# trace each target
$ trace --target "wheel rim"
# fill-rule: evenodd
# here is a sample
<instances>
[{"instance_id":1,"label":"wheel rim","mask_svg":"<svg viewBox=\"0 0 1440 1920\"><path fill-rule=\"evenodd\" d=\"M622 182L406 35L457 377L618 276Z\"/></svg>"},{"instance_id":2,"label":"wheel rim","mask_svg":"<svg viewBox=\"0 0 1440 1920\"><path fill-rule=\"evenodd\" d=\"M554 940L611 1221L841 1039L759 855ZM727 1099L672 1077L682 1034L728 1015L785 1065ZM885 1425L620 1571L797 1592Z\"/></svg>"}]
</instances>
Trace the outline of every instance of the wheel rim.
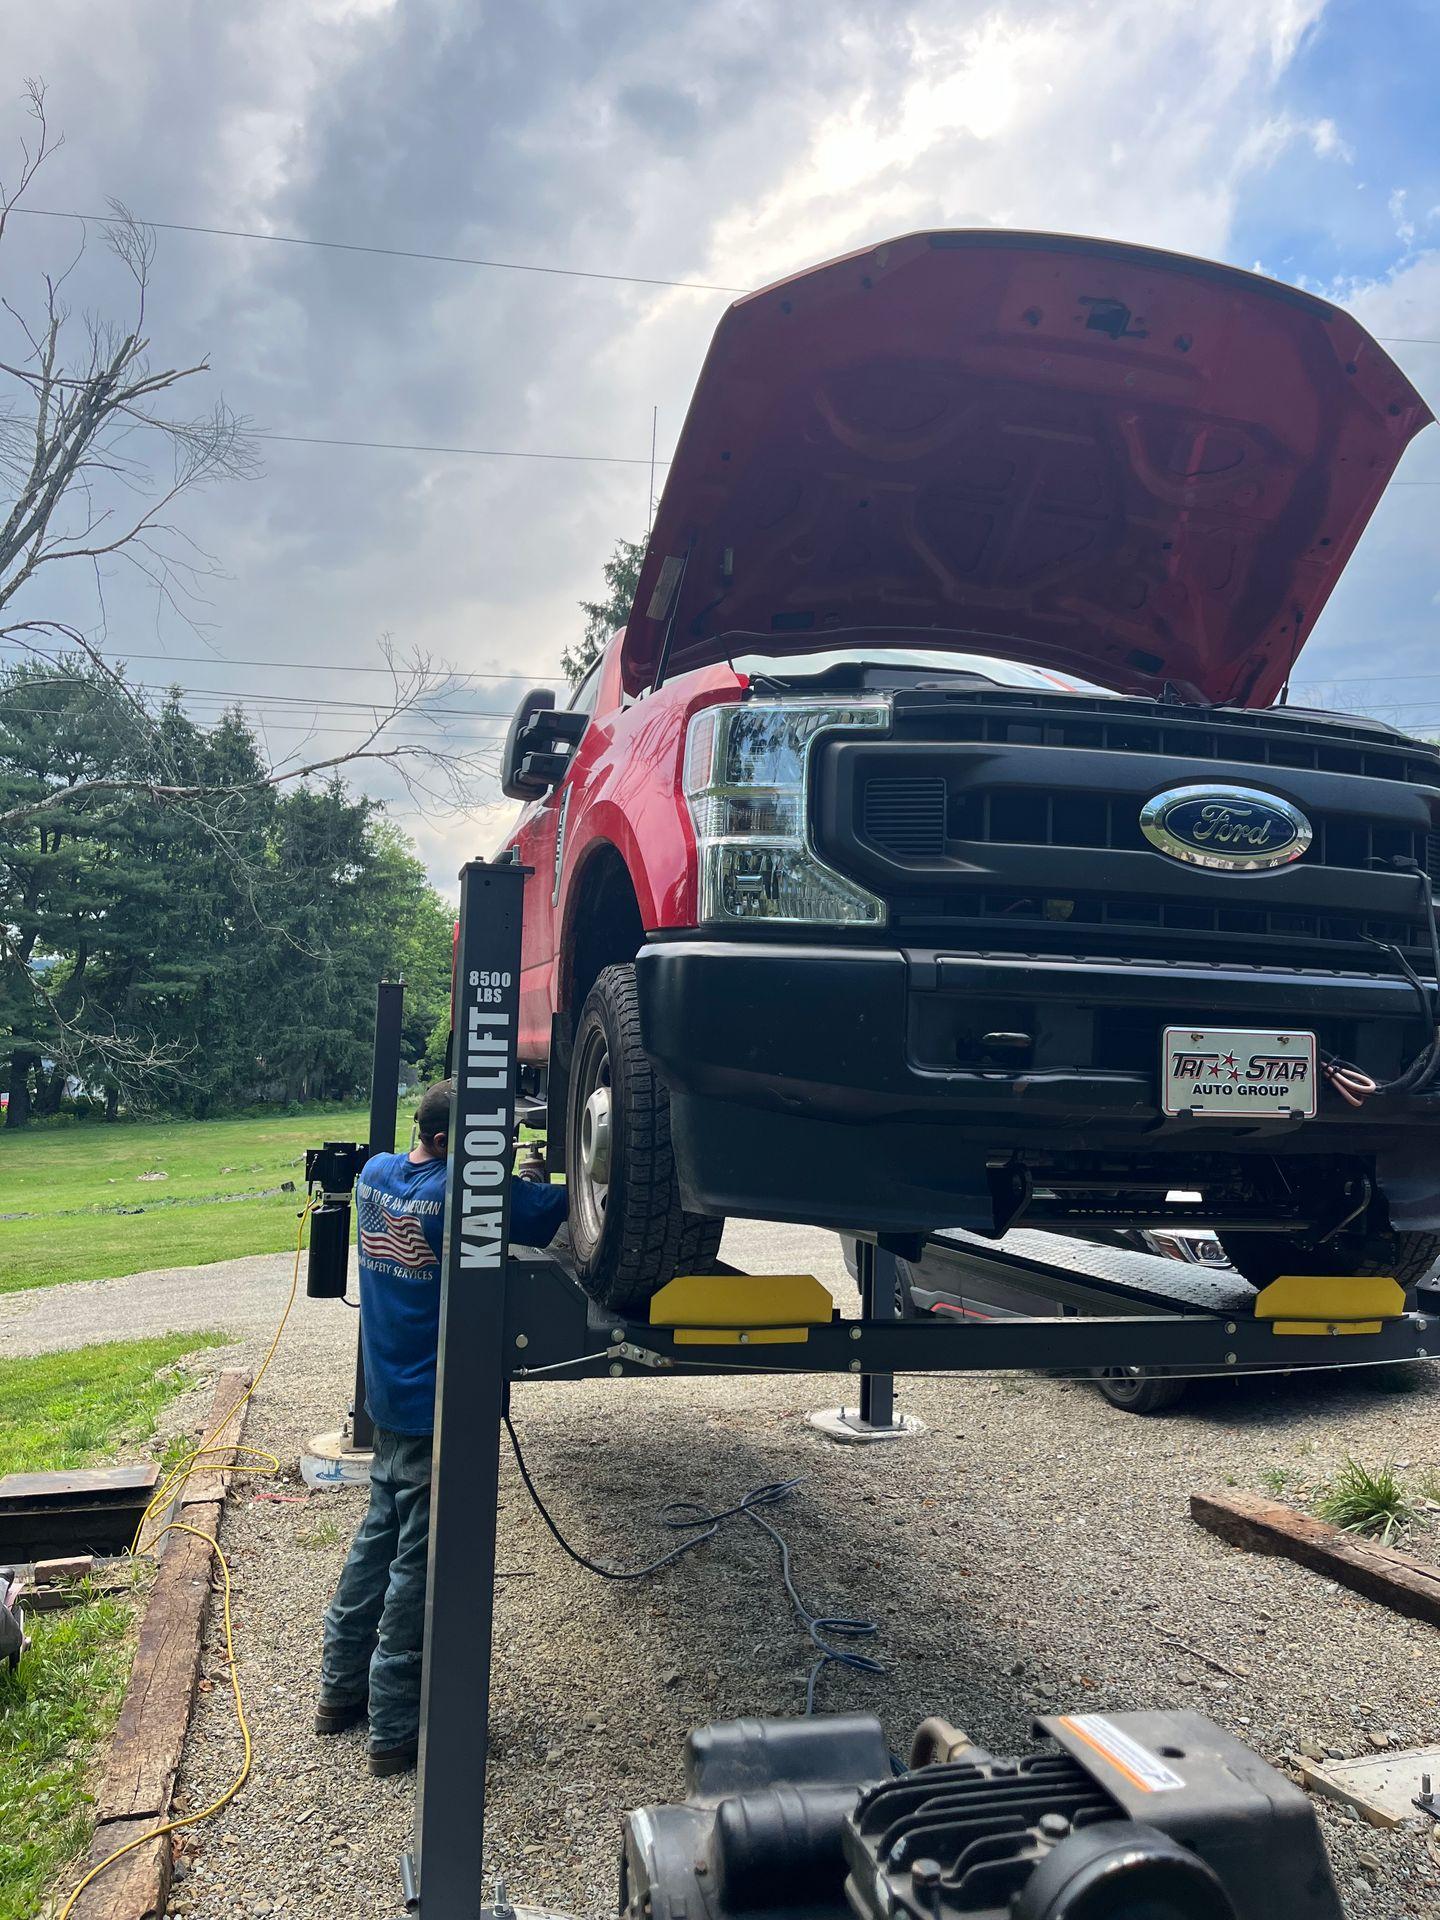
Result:
<instances>
[{"instance_id":1,"label":"wheel rim","mask_svg":"<svg viewBox=\"0 0 1440 1920\"><path fill-rule=\"evenodd\" d=\"M1099 1370L1100 1381L1108 1396L1115 1400L1131 1400L1139 1396L1146 1383L1146 1376L1141 1369L1133 1367L1112 1367Z\"/></svg>"},{"instance_id":2,"label":"wheel rim","mask_svg":"<svg viewBox=\"0 0 1440 1920\"><path fill-rule=\"evenodd\" d=\"M613 1163L612 1093L609 1055L602 1031L593 1030L579 1065L578 1101L579 1119L576 1164L570 1176L575 1207L586 1240L597 1245L603 1234Z\"/></svg>"}]
</instances>

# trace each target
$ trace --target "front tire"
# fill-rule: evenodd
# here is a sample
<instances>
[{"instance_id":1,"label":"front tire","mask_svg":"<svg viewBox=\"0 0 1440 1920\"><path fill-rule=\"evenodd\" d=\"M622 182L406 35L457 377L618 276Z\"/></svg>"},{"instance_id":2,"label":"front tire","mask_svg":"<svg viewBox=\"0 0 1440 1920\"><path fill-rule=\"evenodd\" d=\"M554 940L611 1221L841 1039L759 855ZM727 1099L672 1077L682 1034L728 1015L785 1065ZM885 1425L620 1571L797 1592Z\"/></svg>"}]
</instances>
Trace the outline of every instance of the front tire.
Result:
<instances>
[{"instance_id":1,"label":"front tire","mask_svg":"<svg viewBox=\"0 0 1440 1920\"><path fill-rule=\"evenodd\" d=\"M681 1207L671 1141L668 1095L641 1043L637 992L633 964L605 968L587 997L577 1027L569 1081L566 1158L570 1228L576 1275L589 1296L614 1312L629 1313L645 1309L653 1295L677 1273L706 1271L718 1253L724 1221L688 1213Z\"/></svg>"},{"instance_id":2,"label":"front tire","mask_svg":"<svg viewBox=\"0 0 1440 1920\"><path fill-rule=\"evenodd\" d=\"M1355 1242L1343 1238L1332 1244L1308 1246L1289 1236L1239 1231L1219 1234L1220 1243L1233 1266L1258 1290L1284 1274L1311 1275L1385 1275L1394 1278L1407 1293L1425 1279L1440 1258L1440 1234L1423 1232L1390 1232L1388 1249L1378 1254L1372 1246L1358 1251Z\"/></svg>"}]
</instances>

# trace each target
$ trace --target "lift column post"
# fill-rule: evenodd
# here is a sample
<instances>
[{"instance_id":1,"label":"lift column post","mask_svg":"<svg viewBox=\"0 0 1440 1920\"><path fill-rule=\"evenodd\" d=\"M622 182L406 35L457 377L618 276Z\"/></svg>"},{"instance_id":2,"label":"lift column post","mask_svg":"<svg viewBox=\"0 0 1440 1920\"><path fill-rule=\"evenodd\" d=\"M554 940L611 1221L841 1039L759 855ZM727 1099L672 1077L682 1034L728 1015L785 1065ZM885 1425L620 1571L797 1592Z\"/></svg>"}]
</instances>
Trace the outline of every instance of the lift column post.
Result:
<instances>
[{"instance_id":1,"label":"lift column post","mask_svg":"<svg viewBox=\"0 0 1440 1920\"><path fill-rule=\"evenodd\" d=\"M861 1240L857 1244L857 1264L862 1320L895 1317L898 1280L895 1254L870 1242ZM858 1412L861 1426L875 1430L894 1427L894 1375L886 1373L861 1375Z\"/></svg>"},{"instance_id":2,"label":"lift column post","mask_svg":"<svg viewBox=\"0 0 1440 1920\"><path fill-rule=\"evenodd\" d=\"M514 1113L523 881L526 870L516 865L473 862L463 868L453 1005L455 1091L449 1140L418 1767L412 1849L401 1864L408 1906L428 1920L475 1920L484 1906L482 1875L501 1417L507 1390L507 1364L502 1347L509 1276L509 1190Z\"/></svg>"},{"instance_id":3,"label":"lift column post","mask_svg":"<svg viewBox=\"0 0 1440 1920\"><path fill-rule=\"evenodd\" d=\"M381 981L377 987L368 1142L371 1155L395 1151L401 1047L401 1028L404 994L404 983ZM365 1452L373 1447L373 1424L367 1411L363 1343L358 1323L351 1433L351 1449Z\"/></svg>"},{"instance_id":4,"label":"lift column post","mask_svg":"<svg viewBox=\"0 0 1440 1920\"><path fill-rule=\"evenodd\" d=\"M895 1413L893 1368L881 1371L865 1365L865 1358L875 1355L878 1335L892 1324L898 1332L904 1318L897 1255L876 1239L858 1238L854 1244L854 1268L860 1300L860 1322L850 1329L851 1338L862 1341L861 1353L849 1360L849 1371L858 1374L858 1406L819 1409L809 1415L809 1423L833 1441L849 1444L893 1441L924 1433L924 1423L913 1415Z\"/></svg>"}]
</instances>

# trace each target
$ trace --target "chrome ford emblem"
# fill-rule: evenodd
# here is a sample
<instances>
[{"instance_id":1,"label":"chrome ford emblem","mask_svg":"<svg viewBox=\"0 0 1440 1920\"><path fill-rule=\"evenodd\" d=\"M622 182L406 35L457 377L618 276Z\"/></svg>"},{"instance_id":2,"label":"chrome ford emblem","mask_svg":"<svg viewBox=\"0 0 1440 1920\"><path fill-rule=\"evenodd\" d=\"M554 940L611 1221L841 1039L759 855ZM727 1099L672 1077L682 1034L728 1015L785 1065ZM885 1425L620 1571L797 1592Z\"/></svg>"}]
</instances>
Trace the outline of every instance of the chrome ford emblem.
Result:
<instances>
[{"instance_id":1,"label":"chrome ford emblem","mask_svg":"<svg viewBox=\"0 0 1440 1920\"><path fill-rule=\"evenodd\" d=\"M1239 786L1190 785L1165 790L1146 803L1140 815L1141 830L1152 845L1172 858L1209 868L1247 870L1275 868L1300 858L1312 842L1314 830L1301 810L1278 796Z\"/></svg>"}]
</instances>

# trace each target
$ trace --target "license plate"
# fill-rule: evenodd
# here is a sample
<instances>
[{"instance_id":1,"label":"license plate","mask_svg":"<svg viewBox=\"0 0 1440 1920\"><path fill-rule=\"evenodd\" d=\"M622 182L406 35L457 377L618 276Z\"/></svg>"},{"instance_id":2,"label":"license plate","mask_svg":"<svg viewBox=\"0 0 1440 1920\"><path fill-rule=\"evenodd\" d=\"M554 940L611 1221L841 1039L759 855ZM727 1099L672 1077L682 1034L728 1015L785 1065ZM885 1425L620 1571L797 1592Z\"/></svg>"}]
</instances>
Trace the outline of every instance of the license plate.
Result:
<instances>
[{"instance_id":1,"label":"license plate","mask_svg":"<svg viewBox=\"0 0 1440 1920\"><path fill-rule=\"evenodd\" d=\"M1161 1078L1163 1111L1172 1116L1214 1116L1243 1121L1313 1116L1317 1109L1316 1037L1311 1032L1189 1028L1174 1026L1164 1029Z\"/></svg>"}]
</instances>

